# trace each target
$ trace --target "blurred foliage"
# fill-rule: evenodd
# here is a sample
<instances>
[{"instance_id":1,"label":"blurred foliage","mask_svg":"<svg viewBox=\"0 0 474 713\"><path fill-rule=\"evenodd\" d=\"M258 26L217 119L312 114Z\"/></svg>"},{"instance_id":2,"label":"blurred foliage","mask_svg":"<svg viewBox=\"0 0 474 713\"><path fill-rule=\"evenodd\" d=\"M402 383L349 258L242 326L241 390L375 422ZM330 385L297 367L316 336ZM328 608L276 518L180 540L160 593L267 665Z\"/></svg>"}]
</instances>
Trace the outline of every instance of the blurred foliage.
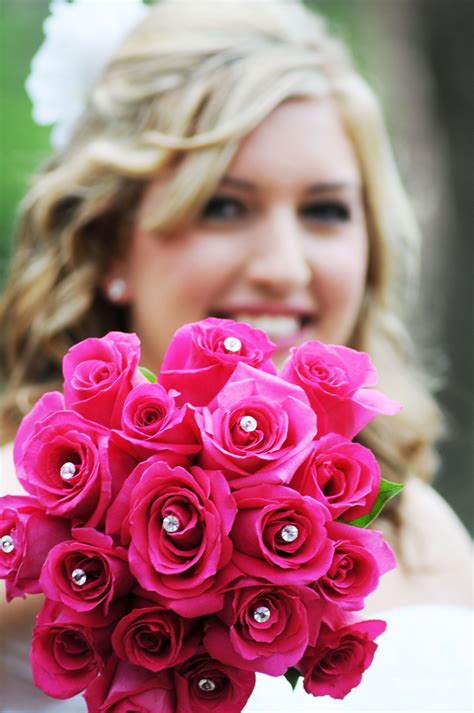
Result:
<instances>
[{"instance_id":1,"label":"blurred foliage","mask_svg":"<svg viewBox=\"0 0 474 713\"><path fill-rule=\"evenodd\" d=\"M50 150L48 127L40 127L31 118L31 104L24 87L32 58L41 44L43 37L42 25L48 14L49 0L0 0L0 49L1 55L0 78L0 93L2 108L0 120L1 152L0 195L0 288L4 281L12 246L15 222L18 206L27 188L30 177L48 155ZM309 0L305 3L313 9L321 11L327 18L333 30L354 48L361 47L357 34L361 32L357 22L357 3L352 0ZM364 57L354 49L359 66L364 70Z\"/></svg>"}]
</instances>

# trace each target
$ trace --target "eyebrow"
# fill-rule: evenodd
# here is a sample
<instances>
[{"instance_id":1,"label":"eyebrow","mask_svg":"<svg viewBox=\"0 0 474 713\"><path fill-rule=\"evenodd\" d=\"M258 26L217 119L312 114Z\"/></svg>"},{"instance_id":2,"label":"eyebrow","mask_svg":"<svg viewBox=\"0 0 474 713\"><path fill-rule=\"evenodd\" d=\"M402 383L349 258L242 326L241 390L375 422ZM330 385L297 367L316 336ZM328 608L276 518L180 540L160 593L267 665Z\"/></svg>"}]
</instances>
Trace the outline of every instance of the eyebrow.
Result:
<instances>
[{"instance_id":1,"label":"eyebrow","mask_svg":"<svg viewBox=\"0 0 474 713\"><path fill-rule=\"evenodd\" d=\"M360 187L357 181L349 182L322 182L314 184L308 187L305 192L307 194L324 193L332 190L351 189L359 189ZM249 181L235 177L225 175L220 182L220 186L229 186L253 192L257 190L257 186Z\"/></svg>"}]
</instances>

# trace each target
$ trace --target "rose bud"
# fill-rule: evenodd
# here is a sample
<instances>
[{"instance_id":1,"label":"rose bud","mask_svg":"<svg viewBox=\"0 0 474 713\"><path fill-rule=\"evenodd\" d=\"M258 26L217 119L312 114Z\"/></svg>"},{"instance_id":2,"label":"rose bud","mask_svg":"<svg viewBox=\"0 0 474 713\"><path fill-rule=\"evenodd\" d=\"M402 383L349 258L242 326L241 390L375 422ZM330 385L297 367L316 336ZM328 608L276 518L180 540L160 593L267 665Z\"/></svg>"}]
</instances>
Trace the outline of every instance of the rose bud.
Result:
<instances>
[{"instance_id":1,"label":"rose bud","mask_svg":"<svg viewBox=\"0 0 474 713\"><path fill-rule=\"evenodd\" d=\"M166 389L176 389L180 394L177 401L180 405L187 402L195 406L206 406L228 381L239 361L272 374L276 374L276 367L270 359L276 348L264 332L247 324L212 317L196 323L185 325L177 330L166 352L158 379Z\"/></svg>"},{"instance_id":2,"label":"rose bud","mask_svg":"<svg viewBox=\"0 0 474 713\"><path fill-rule=\"evenodd\" d=\"M236 506L225 477L219 471L205 471L198 467L191 467L189 471L180 467L172 468L165 463L153 462L142 473L140 480L133 490L131 500L132 506L129 516L131 540L129 551L130 568L142 587L165 597L169 606L179 613L183 613L179 606L181 600L195 598L197 609L189 609L185 616L194 616L221 608L221 598L216 591L216 574L231 560L232 546L229 535L236 513Z\"/></svg>"},{"instance_id":3,"label":"rose bud","mask_svg":"<svg viewBox=\"0 0 474 713\"><path fill-rule=\"evenodd\" d=\"M264 578L272 583L302 585L313 581L326 573L332 561L334 545L328 537L325 525L328 518L327 510L318 502L284 486L266 486L237 490L234 495L238 508L238 512L231 535L234 545L233 562L243 572L252 576Z\"/></svg>"},{"instance_id":4,"label":"rose bud","mask_svg":"<svg viewBox=\"0 0 474 713\"><path fill-rule=\"evenodd\" d=\"M363 673L370 665L377 647L373 640L386 630L386 622L379 620L369 620L351 624L338 630L332 631L327 625L323 624L315 647L309 647L298 667L304 677L304 687L307 692L317 696L329 695L333 698L342 699L355 687L360 683Z\"/></svg>"},{"instance_id":5,"label":"rose bud","mask_svg":"<svg viewBox=\"0 0 474 713\"><path fill-rule=\"evenodd\" d=\"M145 669L128 664L112 657L107 664L105 672L96 677L88 687L84 695L87 705L88 713L122 713L136 711L143 713L175 713L176 699L172 677L169 672L153 673Z\"/></svg>"},{"instance_id":6,"label":"rose bud","mask_svg":"<svg viewBox=\"0 0 474 713\"><path fill-rule=\"evenodd\" d=\"M303 388L317 415L319 437L332 431L351 439L379 414L392 415L400 411L400 406L380 392L370 388L377 383L377 372L372 362L366 353L338 345L329 345L316 341L309 341L299 347L290 348L291 356L281 371L282 378Z\"/></svg>"},{"instance_id":7,"label":"rose bud","mask_svg":"<svg viewBox=\"0 0 474 713\"><path fill-rule=\"evenodd\" d=\"M17 596L25 597L25 593L38 593L42 591L39 579L44 562L51 548L70 537L70 525L69 521L47 515L36 499L28 496L8 496L0 497L0 579L6 579L6 596L7 602Z\"/></svg>"},{"instance_id":8,"label":"rose bud","mask_svg":"<svg viewBox=\"0 0 474 713\"><path fill-rule=\"evenodd\" d=\"M226 595L226 601L223 613L209 623L204 638L204 645L209 654L225 663L247 670L258 671L274 676L282 675L300 660L309 644L315 645L324 602L307 587L276 586L251 579L243 579L237 583L234 591Z\"/></svg>"},{"instance_id":9,"label":"rose bud","mask_svg":"<svg viewBox=\"0 0 474 713\"><path fill-rule=\"evenodd\" d=\"M290 485L303 494L315 498L325 505L334 519L352 520L370 512L378 495L381 477L379 464L371 451L358 443L354 443L332 432L313 443L311 452L292 478Z\"/></svg>"},{"instance_id":10,"label":"rose bud","mask_svg":"<svg viewBox=\"0 0 474 713\"><path fill-rule=\"evenodd\" d=\"M288 482L300 464L305 460L316 431L316 419L303 391L299 388L284 382L278 377L254 369L244 364L239 364L228 382L210 406L204 409L202 417L197 417L202 429L203 450L199 460L203 467L219 469L223 471L234 489L254 485Z\"/></svg>"},{"instance_id":11,"label":"rose bud","mask_svg":"<svg viewBox=\"0 0 474 713\"><path fill-rule=\"evenodd\" d=\"M120 428L121 415L125 398L134 386L147 381L138 369L140 357L140 343L137 335L118 332L110 332L102 338L88 338L75 345L68 351L63 360L64 394L67 407L81 414L86 418L111 428Z\"/></svg>"},{"instance_id":12,"label":"rose bud","mask_svg":"<svg viewBox=\"0 0 474 713\"><path fill-rule=\"evenodd\" d=\"M335 546L333 560L329 569L313 586L322 597L346 610L356 610L364 608L364 598L377 588L380 576L396 566L394 555L388 544L384 540L381 532L356 527L336 522L332 522L327 525L328 534Z\"/></svg>"},{"instance_id":13,"label":"rose bud","mask_svg":"<svg viewBox=\"0 0 474 713\"><path fill-rule=\"evenodd\" d=\"M193 408L186 404L182 409L176 406L173 396L176 392L168 392L158 383L147 383L135 387L128 395L124 404L121 425L121 431L114 431L114 438L120 443L121 447L138 460L143 460L157 452L165 450L171 450L186 456L194 455L200 451L202 446L200 431L195 419Z\"/></svg>"},{"instance_id":14,"label":"rose bud","mask_svg":"<svg viewBox=\"0 0 474 713\"><path fill-rule=\"evenodd\" d=\"M105 618L108 614L110 606L115 599L122 597L132 589L134 581L129 571L126 550L113 546L112 538L90 528L80 528L73 532L76 539L63 542L52 549L47 558L40 579L41 585L46 596L56 601L60 601L78 612L85 612L98 608Z\"/></svg>"},{"instance_id":15,"label":"rose bud","mask_svg":"<svg viewBox=\"0 0 474 713\"><path fill-rule=\"evenodd\" d=\"M197 650L201 637L200 625L188 619L184 619L173 612L156 605L135 608L119 622L113 634L112 639L113 648L118 656L129 663L146 668L156 672L176 665L191 657Z\"/></svg>"},{"instance_id":16,"label":"rose bud","mask_svg":"<svg viewBox=\"0 0 474 713\"><path fill-rule=\"evenodd\" d=\"M110 654L110 636L113 626L99 627L86 626L85 617L80 618L70 609L50 600L46 600L39 614L34 628L30 658L35 685L48 695L57 698L63 699L71 697L84 690L104 667L104 663Z\"/></svg>"},{"instance_id":17,"label":"rose bud","mask_svg":"<svg viewBox=\"0 0 474 713\"><path fill-rule=\"evenodd\" d=\"M210 658L205 652L194 656L184 664L173 669L177 696L177 704L176 713L207 713L211 711L218 711L228 713L240 713L251 694L255 685L255 674L224 664L219 660Z\"/></svg>"},{"instance_id":18,"label":"rose bud","mask_svg":"<svg viewBox=\"0 0 474 713\"><path fill-rule=\"evenodd\" d=\"M64 403L61 395L54 392L43 395L40 401L23 420L15 440L14 457L18 478L27 491L36 496L48 514L69 518L93 527L98 525L112 496L112 481L108 460L109 431L98 424L94 423L71 411L63 410Z\"/></svg>"}]
</instances>

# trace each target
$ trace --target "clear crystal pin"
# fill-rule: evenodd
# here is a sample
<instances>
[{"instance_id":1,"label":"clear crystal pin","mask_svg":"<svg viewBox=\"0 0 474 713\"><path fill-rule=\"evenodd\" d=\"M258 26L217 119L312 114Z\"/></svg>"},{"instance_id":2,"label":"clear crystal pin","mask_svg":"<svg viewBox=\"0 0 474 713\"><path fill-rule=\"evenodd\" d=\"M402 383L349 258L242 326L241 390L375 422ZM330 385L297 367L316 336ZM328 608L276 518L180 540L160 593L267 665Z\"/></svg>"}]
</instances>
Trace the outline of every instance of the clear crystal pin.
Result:
<instances>
[{"instance_id":1,"label":"clear crystal pin","mask_svg":"<svg viewBox=\"0 0 474 713\"><path fill-rule=\"evenodd\" d=\"M255 431L257 427L257 423L256 419L252 416L245 416L241 418L239 425L241 429L246 432L251 432Z\"/></svg>"},{"instance_id":2,"label":"clear crystal pin","mask_svg":"<svg viewBox=\"0 0 474 713\"><path fill-rule=\"evenodd\" d=\"M8 554L14 550L15 548L13 540L11 536L9 535L5 535L0 538L0 546L3 553Z\"/></svg>"},{"instance_id":3,"label":"clear crystal pin","mask_svg":"<svg viewBox=\"0 0 474 713\"><path fill-rule=\"evenodd\" d=\"M169 533L173 533L179 530L180 525L180 521L176 516L172 515L168 515L163 518L162 525L164 530Z\"/></svg>"},{"instance_id":4,"label":"clear crystal pin","mask_svg":"<svg viewBox=\"0 0 474 713\"><path fill-rule=\"evenodd\" d=\"M236 337L227 337L224 341L224 348L229 352L236 353L240 351L242 344L240 340Z\"/></svg>"},{"instance_id":5,"label":"clear crystal pin","mask_svg":"<svg viewBox=\"0 0 474 713\"><path fill-rule=\"evenodd\" d=\"M263 623L267 622L270 617L271 613L269 608L265 606L260 606L255 609L253 613L253 617L257 623Z\"/></svg>"},{"instance_id":6,"label":"clear crystal pin","mask_svg":"<svg viewBox=\"0 0 474 713\"><path fill-rule=\"evenodd\" d=\"M75 475L76 471L76 466L71 462L65 462L60 469L60 477L65 481L69 480Z\"/></svg>"},{"instance_id":7,"label":"clear crystal pin","mask_svg":"<svg viewBox=\"0 0 474 713\"><path fill-rule=\"evenodd\" d=\"M83 586L86 582L87 580L87 576L83 569L79 568L75 568L71 574L71 578L74 583L79 586Z\"/></svg>"},{"instance_id":8,"label":"clear crystal pin","mask_svg":"<svg viewBox=\"0 0 474 713\"><path fill-rule=\"evenodd\" d=\"M202 691L207 692L211 692L215 690L216 686L215 682L211 679L205 678L199 680L198 685L198 686Z\"/></svg>"},{"instance_id":9,"label":"clear crystal pin","mask_svg":"<svg viewBox=\"0 0 474 713\"><path fill-rule=\"evenodd\" d=\"M288 543L294 542L298 538L299 534L298 528L294 525L289 524L284 526L281 531L281 536L284 541Z\"/></svg>"}]
</instances>

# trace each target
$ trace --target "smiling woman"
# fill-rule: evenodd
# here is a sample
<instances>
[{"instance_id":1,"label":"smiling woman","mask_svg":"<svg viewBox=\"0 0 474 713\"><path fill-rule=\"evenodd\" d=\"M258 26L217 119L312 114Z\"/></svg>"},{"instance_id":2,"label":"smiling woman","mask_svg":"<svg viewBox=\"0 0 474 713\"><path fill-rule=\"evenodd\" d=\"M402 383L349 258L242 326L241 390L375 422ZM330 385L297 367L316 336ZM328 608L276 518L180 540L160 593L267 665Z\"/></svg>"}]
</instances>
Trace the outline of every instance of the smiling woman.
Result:
<instances>
[{"instance_id":1,"label":"smiling woman","mask_svg":"<svg viewBox=\"0 0 474 713\"><path fill-rule=\"evenodd\" d=\"M16 249L9 280L0 305L0 371L5 383L0 402L6 492L17 489L9 445L21 419L42 393L61 387L61 361L68 348L85 337L100 336L111 330L136 331L142 343L142 364L157 372L173 333L184 324L209 317L232 318L265 329L277 344L280 366L289 347L311 339L367 351L377 367L381 389L404 405L402 411L389 420L381 417L364 429L358 440L373 450L385 478L408 483L403 495L378 522L398 555L399 566L368 601L368 610L432 603L466 605L470 599L468 538L452 512L427 484L436 469L435 441L442 428L442 419L403 323L411 308L417 281L419 233L393 161L378 101L364 80L357 74L344 47L328 34L324 21L297 2L268 0L252 3L203 1L182 4L182 0L165 0L147 9L134 0L116 4L140 9L129 32L79 104L82 111L71 118L69 105L54 131L55 152L34 178L20 210ZM12 641L6 710L22 710L16 688L37 603L15 600L9 606L7 641ZM56 3L55 8L79 32L68 12L101 12L83 21L88 43L99 19L112 19L112 1ZM54 710L25 677L22 692L26 710ZM407 638L422 650L411 620L398 650L402 659ZM70 72L79 79L81 63L75 55ZM303 710L296 698L285 709ZM435 665L431 681L443 680ZM387 680L375 684L384 693ZM412 702L408 686L405 708ZM439 700L434 685L432 702ZM62 53L68 50L61 35Z\"/></svg>"},{"instance_id":2,"label":"smiling woman","mask_svg":"<svg viewBox=\"0 0 474 713\"><path fill-rule=\"evenodd\" d=\"M355 153L341 122L336 105L330 99L289 101L278 108L244 139L214 194L203 207L193 223L168 240L163 240L155 230L142 227L141 220L152 224L154 207L160 203L160 193L164 180L159 178L148 187L139 206L138 223L132 230L130 243L123 258L114 260L103 278L103 285L114 279L123 279L128 288L121 297L131 304L132 329L141 335L143 360L146 366L157 371L166 348L178 326L210 316L219 316L249 323L266 330L279 347L280 359L284 358L289 347L311 339L318 339L328 343L349 343L359 315L365 289L368 258L368 237L360 187L361 179Z\"/></svg>"}]
</instances>

